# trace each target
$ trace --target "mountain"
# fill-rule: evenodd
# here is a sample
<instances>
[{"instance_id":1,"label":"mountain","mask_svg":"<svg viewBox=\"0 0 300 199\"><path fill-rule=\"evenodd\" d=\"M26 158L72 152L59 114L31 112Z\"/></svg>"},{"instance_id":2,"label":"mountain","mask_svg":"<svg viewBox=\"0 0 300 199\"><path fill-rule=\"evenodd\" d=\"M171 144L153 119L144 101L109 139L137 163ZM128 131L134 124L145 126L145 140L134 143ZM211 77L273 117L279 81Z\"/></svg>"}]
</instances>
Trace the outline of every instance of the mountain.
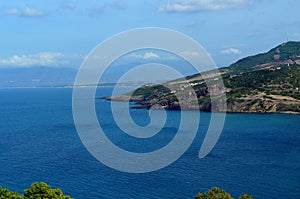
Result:
<instances>
[{"instance_id":1,"label":"mountain","mask_svg":"<svg viewBox=\"0 0 300 199\"><path fill-rule=\"evenodd\" d=\"M232 71L237 72L243 72L264 69L274 66L275 65L279 66L285 65L300 64L300 42L293 41L289 41L291 42L284 43L272 49L266 53L263 53L252 56L247 57L240 60L233 64L229 67Z\"/></svg>"},{"instance_id":2,"label":"mountain","mask_svg":"<svg viewBox=\"0 0 300 199\"><path fill-rule=\"evenodd\" d=\"M265 53L247 57L240 60L228 67L220 68L220 72L225 88L222 92L226 94L227 109L225 111L220 107L216 107L215 110L211 110L211 104L210 91L207 86L208 81L212 88L219 86L213 82L217 82L215 71L210 71L186 77L186 80L182 79L175 80L161 84L144 86L130 93L120 96L103 97L104 99L111 100L132 101L136 102L136 108L162 108L172 110L178 110L183 109L187 110L200 109L201 111L232 112L236 112L287 113L300 113L300 42L291 41L282 44ZM191 93L185 89L188 82L194 90L198 100L199 107L189 103ZM176 96L180 96L181 100L189 102L180 106Z\"/></svg>"}]
</instances>

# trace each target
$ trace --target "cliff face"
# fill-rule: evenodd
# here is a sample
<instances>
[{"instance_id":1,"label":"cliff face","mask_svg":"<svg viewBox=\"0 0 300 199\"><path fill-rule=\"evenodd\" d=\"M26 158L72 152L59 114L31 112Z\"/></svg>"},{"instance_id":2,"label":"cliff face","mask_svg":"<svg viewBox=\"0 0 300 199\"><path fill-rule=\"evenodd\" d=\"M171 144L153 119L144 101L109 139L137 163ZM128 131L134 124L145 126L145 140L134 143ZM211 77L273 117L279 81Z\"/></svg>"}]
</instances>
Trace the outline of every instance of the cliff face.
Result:
<instances>
[{"instance_id":1,"label":"cliff face","mask_svg":"<svg viewBox=\"0 0 300 199\"><path fill-rule=\"evenodd\" d=\"M211 94L213 89L219 90L215 75L215 71L208 71L201 74L197 74L187 77L185 82L181 79L168 82L160 85L144 86L131 93L121 96L107 97L106 99L114 100L135 101L138 105L134 108L149 108L177 110L181 109L190 110L200 109L202 111L236 112L267 113L274 113L278 112L285 113L300 113L300 42L287 42L272 49L268 52L244 58L229 66L219 70L225 87L220 94L226 94L227 111L220 107L215 107L212 111L211 102ZM192 103L192 99L191 92L187 90L187 84L192 87L195 92L199 106ZM215 80L216 84L211 83L209 90L206 84L208 82L214 82ZM180 106L179 101L183 102Z\"/></svg>"},{"instance_id":2,"label":"cliff face","mask_svg":"<svg viewBox=\"0 0 300 199\"><path fill-rule=\"evenodd\" d=\"M261 113L276 113L278 109L278 105L275 103L269 100L259 100L249 103L244 103L234 104L230 104L227 108L227 112L243 112L256 113L254 112Z\"/></svg>"}]
</instances>

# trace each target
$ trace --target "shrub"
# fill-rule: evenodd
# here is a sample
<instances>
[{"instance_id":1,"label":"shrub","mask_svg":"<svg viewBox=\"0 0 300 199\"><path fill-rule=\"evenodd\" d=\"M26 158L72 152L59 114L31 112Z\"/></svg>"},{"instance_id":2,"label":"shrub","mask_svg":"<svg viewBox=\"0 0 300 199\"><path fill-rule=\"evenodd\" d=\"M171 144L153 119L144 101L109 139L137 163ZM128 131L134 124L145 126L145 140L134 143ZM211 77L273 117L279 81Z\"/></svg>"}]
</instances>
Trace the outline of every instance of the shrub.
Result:
<instances>
[{"instance_id":1,"label":"shrub","mask_svg":"<svg viewBox=\"0 0 300 199\"><path fill-rule=\"evenodd\" d=\"M195 199L233 199L233 198L230 194L223 190L217 187L213 187L213 188L209 190L205 193L200 193L200 192L196 195ZM252 197L246 194L243 194L243 195L238 198L240 199L253 199Z\"/></svg>"}]
</instances>

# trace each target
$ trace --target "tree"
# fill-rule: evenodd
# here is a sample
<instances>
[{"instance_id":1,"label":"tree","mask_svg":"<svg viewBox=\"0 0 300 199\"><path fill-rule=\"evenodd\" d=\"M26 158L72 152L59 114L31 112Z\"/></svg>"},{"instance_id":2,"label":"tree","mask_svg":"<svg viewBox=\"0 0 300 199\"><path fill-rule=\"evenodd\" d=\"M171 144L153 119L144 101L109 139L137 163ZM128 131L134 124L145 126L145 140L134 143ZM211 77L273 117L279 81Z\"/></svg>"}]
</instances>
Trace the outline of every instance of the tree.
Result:
<instances>
[{"instance_id":1,"label":"tree","mask_svg":"<svg viewBox=\"0 0 300 199\"><path fill-rule=\"evenodd\" d=\"M25 198L21 195L15 192L13 192L5 188L2 188L0 185L0 199L23 199Z\"/></svg>"},{"instance_id":2,"label":"tree","mask_svg":"<svg viewBox=\"0 0 300 199\"><path fill-rule=\"evenodd\" d=\"M24 195L25 199L73 199L69 196L64 195L60 189L51 189L51 187L45 183L43 182L38 183L36 182L31 185L29 189L27 189L24 191Z\"/></svg>"},{"instance_id":3,"label":"tree","mask_svg":"<svg viewBox=\"0 0 300 199\"><path fill-rule=\"evenodd\" d=\"M214 187L207 192L203 194L202 193L198 193L196 197L194 198L197 199L233 199L230 194L225 192L226 191L219 189L221 188L215 187Z\"/></svg>"},{"instance_id":4,"label":"tree","mask_svg":"<svg viewBox=\"0 0 300 199\"><path fill-rule=\"evenodd\" d=\"M241 199L252 199L254 198L249 195L245 194L243 194L243 195L238 198Z\"/></svg>"},{"instance_id":5,"label":"tree","mask_svg":"<svg viewBox=\"0 0 300 199\"><path fill-rule=\"evenodd\" d=\"M217 187L213 187L213 188L209 190L205 193L204 194L199 192L196 196L195 199L233 199L233 198L230 194L223 190ZM239 199L253 199L252 197L246 194L245 194L241 196L240 195Z\"/></svg>"}]
</instances>

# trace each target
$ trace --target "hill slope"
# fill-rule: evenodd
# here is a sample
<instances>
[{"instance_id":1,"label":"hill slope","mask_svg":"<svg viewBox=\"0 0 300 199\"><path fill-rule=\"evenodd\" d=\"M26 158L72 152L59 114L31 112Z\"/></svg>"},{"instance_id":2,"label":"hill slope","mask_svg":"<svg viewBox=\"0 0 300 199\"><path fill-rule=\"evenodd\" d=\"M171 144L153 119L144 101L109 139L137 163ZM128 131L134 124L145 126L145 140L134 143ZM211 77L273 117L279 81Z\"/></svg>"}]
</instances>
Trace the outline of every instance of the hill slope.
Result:
<instances>
[{"instance_id":1,"label":"hill slope","mask_svg":"<svg viewBox=\"0 0 300 199\"><path fill-rule=\"evenodd\" d=\"M300 42L293 41L289 41L291 42L284 43L272 49L266 53L263 53L241 59L235 63L228 67L233 71L236 72L245 72L255 70L264 69L275 65L279 66L280 65L285 65L300 64Z\"/></svg>"},{"instance_id":2,"label":"hill slope","mask_svg":"<svg viewBox=\"0 0 300 199\"><path fill-rule=\"evenodd\" d=\"M269 113L273 112L292 113L300 113L300 42L287 42L272 49L268 52L244 58L229 66L230 67L221 68L220 71L224 83L227 100L227 112L254 112ZM135 101L138 105L134 108L153 108L153 105L157 104L161 105L156 107L172 110L187 109L185 110L199 109L202 111L211 111L211 102L209 90L204 79L209 82L216 78L214 71L209 71L201 74L197 74L187 77L186 80L180 79L165 83L161 85L144 86L131 93L121 96L105 97L109 100ZM180 107L175 94L188 102L191 94L185 90L185 86L188 82L191 85L197 95L199 107L189 104ZM226 111L221 109L217 109L213 111Z\"/></svg>"}]
</instances>

